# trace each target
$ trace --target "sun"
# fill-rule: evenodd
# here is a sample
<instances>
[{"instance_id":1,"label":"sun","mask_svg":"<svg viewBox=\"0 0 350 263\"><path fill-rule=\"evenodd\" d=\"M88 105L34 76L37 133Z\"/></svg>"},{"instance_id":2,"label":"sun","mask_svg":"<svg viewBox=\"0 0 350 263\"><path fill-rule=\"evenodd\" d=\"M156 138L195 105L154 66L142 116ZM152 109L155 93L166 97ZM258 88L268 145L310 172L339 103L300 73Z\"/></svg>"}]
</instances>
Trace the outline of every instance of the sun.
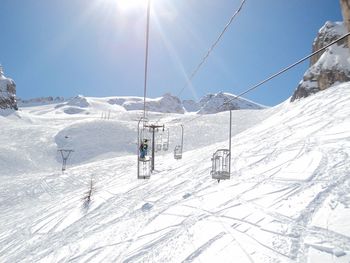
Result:
<instances>
[{"instance_id":1,"label":"sun","mask_svg":"<svg viewBox=\"0 0 350 263\"><path fill-rule=\"evenodd\" d=\"M143 9L147 3L147 0L113 0L116 2L118 9L125 12L130 11L136 10L139 9Z\"/></svg>"}]
</instances>

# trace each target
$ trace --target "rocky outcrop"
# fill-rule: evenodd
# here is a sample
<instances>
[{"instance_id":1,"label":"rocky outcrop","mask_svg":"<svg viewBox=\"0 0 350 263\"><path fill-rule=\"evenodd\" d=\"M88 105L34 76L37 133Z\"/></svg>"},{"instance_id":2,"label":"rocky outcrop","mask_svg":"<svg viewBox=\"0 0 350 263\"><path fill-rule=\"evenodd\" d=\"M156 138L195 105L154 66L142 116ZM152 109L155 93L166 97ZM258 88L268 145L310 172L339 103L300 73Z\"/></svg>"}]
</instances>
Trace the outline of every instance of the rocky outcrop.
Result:
<instances>
[{"instance_id":1,"label":"rocky outcrop","mask_svg":"<svg viewBox=\"0 0 350 263\"><path fill-rule=\"evenodd\" d=\"M42 97L30 99L25 99L17 98L17 103L19 107L37 106L42 105L58 103L64 102L66 100L62 97L55 97L50 96L46 97Z\"/></svg>"},{"instance_id":2,"label":"rocky outcrop","mask_svg":"<svg viewBox=\"0 0 350 263\"><path fill-rule=\"evenodd\" d=\"M11 79L4 76L3 68L0 65L0 109L11 109L18 110L18 108L16 100L16 86L15 82Z\"/></svg>"},{"instance_id":3,"label":"rocky outcrop","mask_svg":"<svg viewBox=\"0 0 350 263\"><path fill-rule=\"evenodd\" d=\"M90 106L89 102L87 100L84 96L80 95L77 96L69 100L66 105L73 106L81 107L82 108L86 108Z\"/></svg>"},{"instance_id":4,"label":"rocky outcrop","mask_svg":"<svg viewBox=\"0 0 350 263\"><path fill-rule=\"evenodd\" d=\"M350 55L347 41L345 39L328 48L323 52L311 58L310 63L310 67L304 75L302 80L299 84L290 101L294 101L297 99L303 98L322 90L326 89L337 83L350 81ZM343 35L348 31L342 22L327 22L320 30L313 44L312 50L315 51L327 45Z\"/></svg>"},{"instance_id":5,"label":"rocky outcrop","mask_svg":"<svg viewBox=\"0 0 350 263\"><path fill-rule=\"evenodd\" d=\"M196 102L192 100L183 100L182 104L183 104L184 109L188 112L197 112L200 108L200 107L199 103Z\"/></svg>"},{"instance_id":6,"label":"rocky outcrop","mask_svg":"<svg viewBox=\"0 0 350 263\"><path fill-rule=\"evenodd\" d=\"M316 38L313 43L312 48L312 52L314 52L324 47L334 41L341 36L345 34L346 34L347 31L343 23L339 22L333 22L327 21L325 25L320 29ZM320 58L324 52L321 52L316 55L310 58L310 67L314 65ZM344 39L339 42L338 41L338 45L347 47L347 43L346 39Z\"/></svg>"},{"instance_id":7,"label":"rocky outcrop","mask_svg":"<svg viewBox=\"0 0 350 263\"><path fill-rule=\"evenodd\" d=\"M342 12L344 22L348 32L350 32L350 0L340 0L340 4ZM350 38L348 38L348 45L350 48Z\"/></svg>"}]
</instances>

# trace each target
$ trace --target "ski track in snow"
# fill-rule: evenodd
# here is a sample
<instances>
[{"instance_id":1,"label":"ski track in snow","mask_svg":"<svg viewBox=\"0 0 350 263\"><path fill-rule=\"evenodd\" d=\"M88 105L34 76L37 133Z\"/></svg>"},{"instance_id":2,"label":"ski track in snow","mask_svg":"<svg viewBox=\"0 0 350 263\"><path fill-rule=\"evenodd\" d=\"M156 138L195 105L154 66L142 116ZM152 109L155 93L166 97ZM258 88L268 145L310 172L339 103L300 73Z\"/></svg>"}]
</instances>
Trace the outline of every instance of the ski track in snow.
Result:
<instances>
[{"instance_id":1,"label":"ski track in snow","mask_svg":"<svg viewBox=\"0 0 350 263\"><path fill-rule=\"evenodd\" d=\"M135 157L130 151L135 148L136 120L140 112L116 112L117 119L103 122L97 119L101 111L87 115L64 115L52 105L27 108L18 114L19 118L0 118L3 131L0 141L2 151L14 154L18 163L13 175L10 166L4 166L0 191L0 262L287 262L312 262L320 256L326 262L350 262L350 234L347 214L343 214L344 232L339 232L339 226L328 223L333 220L329 215L325 225L322 215L350 209L350 166L349 159L350 149L349 114L350 84L346 83L292 104L284 103L274 108L260 111L235 111L235 135L232 139L232 166L233 172L231 180L218 183L210 178L209 172L211 168L210 158L215 149L226 146L227 129L221 126L228 121L227 113L204 116L185 127L185 152L182 160L173 160L171 152L162 154L156 158L156 171L149 180L137 180ZM74 152L75 158L65 173L61 173L56 151L57 144L66 143L63 136L68 133L71 146L85 145ZM117 144L107 147L108 140L115 138L112 127L117 127L118 133L126 133L127 147ZM172 125L192 117L186 115L166 114ZM93 182L92 200L84 205L84 197L88 190L91 178ZM172 146L180 140L176 125L171 136ZM88 132L94 132L95 125L97 134L92 142ZM29 138L38 131L40 139ZM89 151L89 154L79 154L79 149ZM84 137L78 134L84 128ZM212 124L216 128L205 129ZM31 159L24 160L22 154ZM24 150L12 151L19 147Z\"/></svg>"}]
</instances>

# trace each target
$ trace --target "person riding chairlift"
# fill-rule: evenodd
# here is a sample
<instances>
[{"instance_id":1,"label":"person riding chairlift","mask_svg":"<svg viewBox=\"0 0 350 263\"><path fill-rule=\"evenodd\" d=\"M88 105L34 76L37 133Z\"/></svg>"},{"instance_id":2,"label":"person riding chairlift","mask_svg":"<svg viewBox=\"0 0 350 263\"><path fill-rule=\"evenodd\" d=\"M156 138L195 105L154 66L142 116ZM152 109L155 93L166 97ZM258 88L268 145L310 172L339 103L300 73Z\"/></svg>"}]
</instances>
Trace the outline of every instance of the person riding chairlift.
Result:
<instances>
[{"instance_id":1,"label":"person riding chairlift","mask_svg":"<svg viewBox=\"0 0 350 263\"><path fill-rule=\"evenodd\" d=\"M140 149L140 159L143 159L144 161L146 154L147 156L148 143L147 145L148 140L147 139L143 139L145 140L141 143L140 147L139 151Z\"/></svg>"}]
</instances>

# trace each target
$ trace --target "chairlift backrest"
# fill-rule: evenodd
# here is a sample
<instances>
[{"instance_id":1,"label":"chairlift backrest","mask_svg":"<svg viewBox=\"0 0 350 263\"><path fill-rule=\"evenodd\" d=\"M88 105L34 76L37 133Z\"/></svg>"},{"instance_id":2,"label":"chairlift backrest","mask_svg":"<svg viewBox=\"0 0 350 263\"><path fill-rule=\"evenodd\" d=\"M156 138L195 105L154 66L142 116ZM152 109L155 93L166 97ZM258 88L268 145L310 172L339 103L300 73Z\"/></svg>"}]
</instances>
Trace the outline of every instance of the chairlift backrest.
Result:
<instances>
[{"instance_id":1,"label":"chairlift backrest","mask_svg":"<svg viewBox=\"0 0 350 263\"><path fill-rule=\"evenodd\" d=\"M230 158L230 153L228 149L219 149L213 154L212 161L212 167L211 174L213 179L221 180L230 179L230 164L229 166Z\"/></svg>"},{"instance_id":2,"label":"chairlift backrest","mask_svg":"<svg viewBox=\"0 0 350 263\"><path fill-rule=\"evenodd\" d=\"M174 159L181 159L182 157L182 150L180 145L176 145L178 146L175 146L174 153Z\"/></svg>"},{"instance_id":3,"label":"chairlift backrest","mask_svg":"<svg viewBox=\"0 0 350 263\"><path fill-rule=\"evenodd\" d=\"M139 158L138 171L138 179L149 179L151 175L151 160L150 158L146 160L140 160Z\"/></svg>"}]
</instances>

